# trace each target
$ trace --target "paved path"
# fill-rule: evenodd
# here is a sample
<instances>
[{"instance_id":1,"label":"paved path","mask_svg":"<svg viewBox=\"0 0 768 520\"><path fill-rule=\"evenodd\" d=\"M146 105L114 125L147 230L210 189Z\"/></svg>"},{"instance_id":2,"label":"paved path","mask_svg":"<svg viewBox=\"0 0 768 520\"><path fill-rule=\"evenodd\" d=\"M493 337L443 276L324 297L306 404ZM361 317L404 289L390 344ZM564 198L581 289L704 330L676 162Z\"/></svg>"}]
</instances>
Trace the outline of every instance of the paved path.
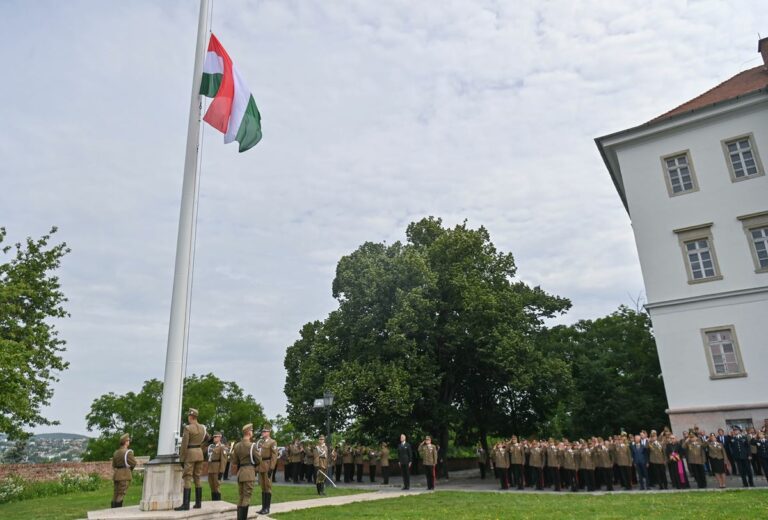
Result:
<instances>
[{"instance_id":1,"label":"paved path","mask_svg":"<svg viewBox=\"0 0 768 520\"><path fill-rule=\"evenodd\" d=\"M270 515L278 513L283 513L292 511L327 506L338 506L353 503L395 498L407 495L415 495L427 493L427 490L410 490L406 491L391 489L385 489L369 493L365 493L321 498L278 503L271 505ZM262 515L258 515L253 511L258 511L259 506L252 506L249 511L248 518L269 518Z\"/></svg>"}]
</instances>

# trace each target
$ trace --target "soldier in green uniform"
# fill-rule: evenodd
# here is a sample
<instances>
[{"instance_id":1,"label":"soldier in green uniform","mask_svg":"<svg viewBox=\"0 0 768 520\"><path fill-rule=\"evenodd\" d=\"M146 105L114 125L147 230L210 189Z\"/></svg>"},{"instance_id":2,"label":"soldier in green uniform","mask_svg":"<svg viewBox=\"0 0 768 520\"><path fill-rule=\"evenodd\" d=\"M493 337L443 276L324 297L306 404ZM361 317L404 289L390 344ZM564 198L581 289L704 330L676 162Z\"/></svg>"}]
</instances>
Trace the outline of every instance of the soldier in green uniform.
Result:
<instances>
[{"instance_id":1,"label":"soldier in green uniform","mask_svg":"<svg viewBox=\"0 0 768 520\"><path fill-rule=\"evenodd\" d=\"M499 479L500 485L500 489L505 490L509 488L507 476L508 460L507 451L505 445L501 442L497 442L492 451L492 460L493 460L495 476Z\"/></svg>"},{"instance_id":2,"label":"soldier in green uniform","mask_svg":"<svg viewBox=\"0 0 768 520\"><path fill-rule=\"evenodd\" d=\"M649 468L652 475L654 475L654 481L659 487L659 489L668 489L668 483L666 475L666 458L664 444L660 442L656 431L652 429L649 441Z\"/></svg>"},{"instance_id":3,"label":"soldier in green uniform","mask_svg":"<svg viewBox=\"0 0 768 520\"><path fill-rule=\"evenodd\" d=\"M237 520L246 520L256 477L256 468L261 461L259 452L255 448L256 445L252 443L253 431L253 426L249 423L243 427L243 431L242 440L235 445L231 454L231 464L236 467L237 473L239 499L237 509Z\"/></svg>"},{"instance_id":4,"label":"soldier in green uniform","mask_svg":"<svg viewBox=\"0 0 768 520\"><path fill-rule=\"evenodd\" d=\"M324 490L327 471L330 458L330 454L328 446L326 446L324 435L320 435L317 445L313 448L313 465L316 472L315 479L316 487L318 495L326 495Z\"/></svg>"},{"instance_id":5,"label":"soldier in green uniform","mask_svg":"<svg viewBox=\"0 0 768 520\"><path fill-rule=\"evenodd\" d=\"M382 442L380 450L380 460L382 476L384 485L389 485L389 460L390 452L387 442Z\"/></svg>"},{"instance_id":6,"label":"soldier in green uniform","mask_svg":"<svg viewBox=\"0 0 768 520\"><path fill-rule=\"evenodd\" d=\"M510 458L511 470L513 480L512 484L517 486L517 489L521 490L524 489L523 472L523 466L525 459L525 450L523 445L518 442L518 437L513 435L508 448Z\"/></svg>"},{"instance_id":7,"label":"soldier in green uniform","mask_svg":"<svg viewBox=\"0 0 768 520\"><path fill-rule=\"evenodd\" d=\"M683 444L687 458L689 471L693 476L697 483L698 488L707 488L706 475L704 467L705 459L705 444L699 437L697 433L692 430L689 433L688 438Z\"/></svg>"},{"instance_id":8,"label":"soldier in green uniform","mask_svg":"<svg viewBox=\"0 0 768 520\"><path fill-rule=\"evenodd\" d=\"M262 491L262 509L257 513L265 515L269 515L272 492L272 483L270 477L271 472L277 464L277 459L278 453L276 441L271 438L271 425L266 422L262 429L261 438L257 443L257 449L260 455L260 462L258 470L259 474L259 480Z\"/></svg>"},{"instance_id":9,"label":"soldier in green uniform","mask_svg":"<svg viewBox=\"0 0 768 520\"><path fill-rule=\"evenodd\" d=\"M342 459L343 463L344 481L346 483L352 482L354 469L354 463L353 465L354 455L354 451L351 446L345 445L343 449L343 455Z\"/></svg>"},{"instance_id":10,"label":"soldier in green uniform","mask_svg":"<svg viewBox=\"0 0 768 520\"><path fill-rule=\"evenodd\" d=\"M376 474L379 456L379 452L374 448L372 447L367 449L367 453L369 466L369 478L371 483L376 483Z\"/></svg>"},{"instance_id":11,"label":"soldier in green uniform","mask_svg":"<svg viewBox=\"0 0 768 520\"><path fill-rule=\"evenodd\" d=\"M553 438L550 438L546 451L546 471L549 476L549 484L552 485L555 491L561 491L560 470L560 460L558 447Z\"/></svg>"},{"instance_id":12,"label":"soldier in green uniform","mask_svg":"<svg viewBox=\"0 0 768 520\"><path fill-rule=\"evenodd\" d=\"M365 451L363 447L359 445L356 445L353 451L354 462L355 468L355 479L357 483L362 483L363 479L363 475L364 453Z\"/></svg>"},{"instance_id":13,"label":"soldier in green uniform","mask_svg":"<svg viewBox=\"0 0 768 520\"><path fill-rule=\"evenodd\" d=\"M336 482L341 482L343 477L342 469L343 467L343 457L341 445L337 444L334 450L334 455L335 471L333 476Z\"/></svg>"},{"instance_id":14,"label":"soldier in green uniform","mask_svg":"<svg viewBox=\"0 0 768 520\"><path fill-rule=\"evenodd\" d=\"M538 440L534 440L531 444L530 451L529 463L531 471L531 480L537 490L543 490L543 473L544 459L545 455L544 451L540 446Z\"/></svg>"},{"instance_id":15,"label":"soldier in green uniform","mask_svg":"<svg viewBox=\"0 0 768 520\"><path fill-rule=\"evenodd\" d=\"M424 440L419 444L418 451L420 456L425 470L428 490L434 490L435 484L435 470L438 460L438 450L436 446L432 444L432 440L430 436L426 436Z\"/></svg>"},{"instance_id":16,"label":"soldier in green uniform","mask_svg":"<svg viewBox=\"0 0 768 520\"><path fill-rule=\"evenodd\" d=\"M576 457L570 443L561 442L558 447L561 456L564 481L565 486L570 488L572 492L576 492L578 489L578 485L576 477Z\"/></svg>"},{"instance_id":17,"label":"soldier in green uniform","mask_svg":"<svg viewBox=\"0 0 768 520\"><path fill-rule=\"evenodd\" d=\"M299 481L299 472L301 464L302 451L303 449L297 436L288 447L288 464L289 468L287 472L296 485Z\"/></svg>"},{"instance_id":18,"label":"soldier in green uniform","mask_svg":"<svg viewBox=\"0 0 768 520\"><path fill-rule=\"evenodd\" d=\"M188 423L184 428L180 450L180 461L183 467L184 488L183 493L183 503L174 510L178 511L189 510L192 479L194 480L195 488L195 503L194 508L201 508L202 490L200 479L204 458L201 446L208 438L205 426L198 423L198 411L191 407L188 412Z\"/></svg>"},{"instance_id":19,"label":"soldier in green uniform","mask_svg":"<svg viewBox=\"0 0 768 520\"><path fill-rule=\"evenodd\" d=\"M598 490L600 486L605 485L607 491L613 491L613 466L612 451L608 441L599 437L595 447L596 459L596 472L600 477L597 486Z\"/></svg>"},{"instance_id":20,"label":"soldier in green uniform","mask_svg":"<svg viewBox=\"0 0 768 520\"><path fill-rule=\"evenodd\" d=\"M132 471L136 465L136 460L133 453L133 450L129 449L131 439L128 434L124 434L120 438L119 448L114 453L112 458L113 478L114 489L111 507L114 508L122 507L125 494L132 478Z\"/></svg>"},{"instance_id":21,"label":"soldier in green uniform","mask_svg":"<svg viewBox=\"0 0 768 520\"><path fill-rule=\"evenodd\" d=\"M614 459L619 468L621 485L627 490L632 490L631 472L632 460L631 449L628 442L628 438L626 433L622 433L621 437L619 438L618 442L614 443Z\"/></svg>"},{"instance_id":22,"label":"soldier in green uniform","mask_svg":"<svg viewBox=\"0 0 768 520\"><path fill-rule=\"evenodd\" d=\"M304 446L304 477L307 483L312 483L315 479L314 456L314 447L308 440Z\"/></svg>"},{"instance_id":23,"label":"soldier in green uniform","mask_svg":"<svg viewBox=\"0 0 768 520\"><path fill-rule=\"evenodd\" d=\"M220 502L221 498L219 478L219 474L223 472L226 465L227 457L227 447L221 443L222 432L215 432L212 441L208 446L207 450L208 472L208 481L211 491L211 500Z\"/></svg>"}]
</instances>

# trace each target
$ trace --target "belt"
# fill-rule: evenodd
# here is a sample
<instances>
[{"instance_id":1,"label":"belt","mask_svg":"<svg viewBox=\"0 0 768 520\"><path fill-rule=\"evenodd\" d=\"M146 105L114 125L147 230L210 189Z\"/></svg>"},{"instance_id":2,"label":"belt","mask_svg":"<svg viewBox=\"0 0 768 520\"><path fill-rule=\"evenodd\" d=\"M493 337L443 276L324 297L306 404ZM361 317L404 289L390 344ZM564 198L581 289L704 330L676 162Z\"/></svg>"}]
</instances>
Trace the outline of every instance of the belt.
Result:
<instances>
[{"instance_id":1,"label":"belt","mask_svg":"<svg viewBox=\"0 0 768 520\"><path fill-rule=\"evenodd\" d=\"M129 466L124 466L125 465L121 466L115 466L115 469L125 469Z\"/></svg>"},{"instance_id":2,"label":"belt","mask_svg":"<svg viewBox=\"0 0 768 520\"><path fill-rule=\"evenodd\" d=\"M188 450L190 448L199 448L202 446L199 444L197 445L189 445L187 446Z\"/></svg>"},{"instance_id":3,"label":"belt","mask_svg":"<svg viewBox=\"0 0 768 520\"><path fill-rule=\"evenodd\" d=\"M257 466L257 464L252 463L248 462L246 463L244 463L240 464L240 467L247 466Z\"/></svg>"},{"instance_id":4,"label":"belt","mask_svg":"<svg viewBox=\"0 0 768 520\"><path fill-rule=\"evenodd\" d=\"M262 462L263 461L271 460L273 458L271 457L265 457L267 458L262 458Z\"/></svg>"},{"instance_id":5,"label":"belt","mask_svg":"<svg viewBox=\"0 0 768 520\"><path fill-rule=\"evenodd\" d=\"M218 462L222 459L213 459L209 462Z\"/></svg>"}]
</instances>

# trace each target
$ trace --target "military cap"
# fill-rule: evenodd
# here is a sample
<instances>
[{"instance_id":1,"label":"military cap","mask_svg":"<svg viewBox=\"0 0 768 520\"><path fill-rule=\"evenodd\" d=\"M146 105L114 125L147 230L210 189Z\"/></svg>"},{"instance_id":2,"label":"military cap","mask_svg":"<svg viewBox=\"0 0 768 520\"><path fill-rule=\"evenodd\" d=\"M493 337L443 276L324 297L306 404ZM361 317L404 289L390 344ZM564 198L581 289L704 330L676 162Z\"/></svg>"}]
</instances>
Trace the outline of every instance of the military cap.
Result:
<instances>
[{"instance_id":1,"label":"military cap","mask_svg":"<svg viewBox=\"0 0 768 520\"><path fill-rule=\"evenodd\" d=\"M222 436L222 432L218 431L216 431L215 433L214 431L213 437L219 436L220 437Z\"/></svg>"},{"instance_id":2,"label":"military cap","mask_svg":"<svg viewBox=\"0 0 768 520\"><path fill-rule=\"evenodd\" d=\"M271 432L272 427L270 423L266 422L268 423L264 423L261 429L262 433L264 431L269 431Z\"/></svg>"},{"instance_id":3,"label":"military cap","mask_svg":"<svg viewBox=\"0 0 768 520\"><path fill-rule=\"evenodd\" d=\"M245 432L249 431L253 431L253 427L252 423L249 423L244 426L243 425L242 431Z\"/></svg>"},{"instance_id":4,"label":"military cap","mask_svg":"<svg viewBox=\"0 0 768 520\"><path fill-rule=\"evenodd\" d=\"M425 438L425 440L428 439L428 440L432 440L431 436L427 435Z\"/></svg>"},{"instance_id":5,"label":"military cap","mask_svg":"<svg viewBox=\"0 0 768 520\"><path fill-rule=\"evenodd\" d=\"M198 410L193 408L190 408L187 415L189 416L198 417Z\"/></svg>"},{"instance_id":6,"label":"military cap","mask_svg":"<svg viewBox=\"0 0 768 520\"><path fill-rule=\"evenodd\" d=\"M320 435L319 438L319 440L325 440L325 436L324 435Z\"/></svg>"},{"instance_id":7,"label":"military cap","mask_svg":"<svg viewBox=\"0 0 768 520\"><path fill-rule=\"evenodd\" d=\"M120 437L120 442L130 441L130 436L127 432Z\"/></svg>"}]
</instances>

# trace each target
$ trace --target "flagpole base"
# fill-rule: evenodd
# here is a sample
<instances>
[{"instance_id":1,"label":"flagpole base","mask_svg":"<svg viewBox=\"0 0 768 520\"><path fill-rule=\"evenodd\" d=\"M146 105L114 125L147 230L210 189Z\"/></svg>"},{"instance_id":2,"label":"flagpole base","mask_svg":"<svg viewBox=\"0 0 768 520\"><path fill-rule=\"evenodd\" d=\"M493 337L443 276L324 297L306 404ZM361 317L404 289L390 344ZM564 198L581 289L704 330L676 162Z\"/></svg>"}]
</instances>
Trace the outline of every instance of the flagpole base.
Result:
<instances>
[{"instance_id":1,"label":"flagpole base","mask_svg":"<svg viewBox=\"0 0 768 520\"><path fill-rule=\"evenodd\" d=\"M181 505L182 501L182 475L183 471L177 455L161 455L144 465L144 481L142 491L142 497L139 505L140 511L157 511L170 510Z\"/></svg>"}]
</instances>

